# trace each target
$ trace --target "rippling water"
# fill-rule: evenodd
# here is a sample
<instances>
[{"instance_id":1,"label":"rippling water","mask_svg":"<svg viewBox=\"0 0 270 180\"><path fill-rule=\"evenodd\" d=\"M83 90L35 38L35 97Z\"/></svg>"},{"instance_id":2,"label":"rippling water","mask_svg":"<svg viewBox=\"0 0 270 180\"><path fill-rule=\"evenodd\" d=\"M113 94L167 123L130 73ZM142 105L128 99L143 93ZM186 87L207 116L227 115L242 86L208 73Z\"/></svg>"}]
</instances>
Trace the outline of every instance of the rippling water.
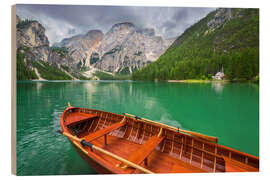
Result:
<instances>
[{"instance_id":1,"label":"rippling water","mask_svg":"<svg viewBox=\"0 0 270 180\"><path fill-rule=\"evenodd\" d=\"M257 84L240 83L226 84L220 83L196 84L174 83L133 82L125 81L55 81L41 82L25 81L17 83L17 175L41 175L64 174L95 174L95 172L80 158L66 138L56 133L56 130L60 129L59 119L68 101L73 106L93 108L118 113L126 112L178 127L196 131L210 135L219 137L219 143L257 156L259 155L259 88Z\"/></svg>"}]
</instances>

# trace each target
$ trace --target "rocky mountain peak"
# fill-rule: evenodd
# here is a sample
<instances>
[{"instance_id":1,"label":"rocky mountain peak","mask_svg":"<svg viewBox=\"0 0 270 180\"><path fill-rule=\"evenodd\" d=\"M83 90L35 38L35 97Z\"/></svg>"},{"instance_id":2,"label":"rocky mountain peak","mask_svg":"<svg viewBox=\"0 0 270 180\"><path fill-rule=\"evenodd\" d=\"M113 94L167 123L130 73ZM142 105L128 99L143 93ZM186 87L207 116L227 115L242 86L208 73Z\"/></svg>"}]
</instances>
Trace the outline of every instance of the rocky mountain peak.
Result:
<instances>
[{"instance_id":1,"label":"rocky mountain peak","mask_svg":"<svg viewBox=\"0 0 270 180\"><path fill-rule=\"evenodd\" d=\"M129 22L125 22L123 23L119 23L112 26L110 30L106 33L105 37L106 39L106 34L108 38L108 36L121 35L119 36L118 37L118 38L122 38L121 39L128 35L133 33L135 32L135 28L134 24L133 24Z\"/></svg>"},{"instance_id":2,"label":"rocky mountain peak","mask_svg":"<svg viewBox=\"0 0 270 180\"><path fill-rule=\"evenodd\" d=\"M99 47L95 52L95 62L94 67L101 70L114 73L127 74L131 73L145 66L151 62L156 60L161 54L163 54L170 44L170 41L165 41L161 36L155 36L155 29L151 28L140 29L135 27L133 23L118 23L120 24L113 25L109 32L106 33Z\"/></svg>"},{"instance_id":3,"label":"rocky mountain peak","mask_svg":"<svg viewBox=\"0 0 270 180\"><path fill-rule=\"evenodd\" d=\"M122 30L130 28L135 28L135 25L133 23L129 22L124 22L122 23L118 23L113 25L111 29L112 30Z\"/></svg>"},{"instance_id":4,"label":"rocky mountain peak","mask_svg":"<svg viewBox=\"0 0 270 180\"><path fill-rule=\"evenodd\" d=\"M66 38L61 41L60 43L56 43L56 46L61 47L67 48L74 61L73 62L73 66L76 67L81 68L84 66L89 67L90 65L90 59L91 55L96 48L100 45L100 41L104 38L104 35L102 31L98 30L91 30L86 33L87 34L82 34L74 36L70 38Z\"/></svg>"},{"instance_id":5,"label":"rocky mountain peak","mask_svg":"<svg viewBox=\"0 0 270 180\"><path fill-rule=\"evenodd\" d=\"M159 36L155 36L155 30L152 28L138 29L133 23L127 22L114 24L107 33L103 34L100 30L90 30L84 35L79 35L65 39L58 44L58 46L67 48L74 60L74 64L77 64L80 69L90 69L93 67L103 71L117 73L130 73L145 66L149 63L156 60L171 44L173 41L168 41Z\"/></svg>"},{"instance_id":6,"label":"rocky mountain peak","mask_svg":"<svg viewBox=\"0 0 270 180\"><path fill-rule=\"evenodd\" d=\"M24 20L19 20L17 26L17 32L21 32L22 33L18 33L19 37L18 39L17 37L18 47L23 46L34 47L45 46L49 46L49 42L47 37L45 34L45 29L38 21ZM21 36L22 35L24 36Z\"/></svg>"},{"instance_id":7,"label":"rocky mountain peak","mask_svg":"<svg viewBox=\"0 0 270 180\"><path fill-rule=\"evenodd\" d=\"M45 29L38 21L28 20L21 20L18 15L17 18L17 24L16 26L17 30L16 32L17 48L22 48L20 47L26 48L30 48L33 54L35 55L36 59L42 60L44 61L48 61L49 49L49 41L46 35L45 34Z\"/></svg>"},{"instance_id":8,"label":"rocky mountain peak","mask_svg":"<svg viewBox=\"0 0 270 180\"><path fill-rule=\"evenodd\" d=\"M85 37L88 37L92 39L98 38L102 37L102 39L104 35L102 31L100 30L89 30L85 35Z\"/></svg>"}]
</instances>

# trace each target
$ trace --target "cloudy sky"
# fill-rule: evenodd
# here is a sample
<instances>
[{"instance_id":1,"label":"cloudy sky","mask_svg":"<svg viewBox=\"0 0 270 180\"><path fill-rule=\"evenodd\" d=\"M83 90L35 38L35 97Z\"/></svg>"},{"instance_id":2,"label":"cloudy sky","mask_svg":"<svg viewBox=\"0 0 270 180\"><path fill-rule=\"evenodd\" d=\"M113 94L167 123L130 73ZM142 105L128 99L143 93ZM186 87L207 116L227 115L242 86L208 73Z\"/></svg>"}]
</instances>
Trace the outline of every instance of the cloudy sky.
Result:
<instances>
[{"instance_id":1,"label":"cloudy sky","mask_svg":"<svg viewBox=\"0 0 270 180\"><path fill-rule=\"evenodd\" d=\"M102 6L56 5L17 5L17 14L23 19L27 18L28 19L38 20L46 29L46 34L48 37L51 45L56 42L60 41L64 38L70 37L78 34L85 33L90 30L95 29L102 30L105 34L115 23L128 22L132 22L137 28L155 28L156 34L167 38L179 36L188 27L207 15L209 12L214 10L214 8L192 8L170 7L149 7L127 6Z\"/></svg>"}]
</instances>

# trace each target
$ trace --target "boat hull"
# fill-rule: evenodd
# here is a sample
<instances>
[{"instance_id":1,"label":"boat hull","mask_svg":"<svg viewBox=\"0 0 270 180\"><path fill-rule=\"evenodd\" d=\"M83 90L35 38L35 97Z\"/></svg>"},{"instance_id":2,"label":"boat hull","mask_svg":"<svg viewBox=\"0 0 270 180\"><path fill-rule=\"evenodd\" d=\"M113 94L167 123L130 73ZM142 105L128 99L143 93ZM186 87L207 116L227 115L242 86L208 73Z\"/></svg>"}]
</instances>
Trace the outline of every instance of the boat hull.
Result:
<instances>
[{"instance_id":1,"label":"boat hull","mask_svg":"<svg viewBox=\"0 0 270 180\"><path fill-rule=\"evenodd\" d=\"M89 156L87 155L80 149L71 141L69 142L71 143L73 147L83 160L93 169L99 174L115 174L115 173L107 169L103 166L100 164L95 160Z\"/></svg>"},{"instance_id":2,"label":"boat hull","mask_svg":"<svg viewBox=\"0 0 270 180\"><path fill-rule=\"evenodd\" d=\"M146 168L155 173L181 173L210 172L259 172L259 158L227 147L176 131L171 130L160 123L156 124L141 121L135 118L132 118L117 114L91 109L72 107L68 107L63 113L60 119L60 125L63 131L73 136L73 139L68 136L70 142L76 151L87 164L99 174L122 174L143 173L134 167L125 169L123 165L111 155L105 154L95 150L92 151L89 147L84 146L80 143L82 139L94 145L111 153L116 156L126 159L137 164L142 168ZM146 161L136 162L145 155ZM163 139L156 143L155 139ZM136 152L139 152L137 157Z\"/></svg>"}]
</instances>

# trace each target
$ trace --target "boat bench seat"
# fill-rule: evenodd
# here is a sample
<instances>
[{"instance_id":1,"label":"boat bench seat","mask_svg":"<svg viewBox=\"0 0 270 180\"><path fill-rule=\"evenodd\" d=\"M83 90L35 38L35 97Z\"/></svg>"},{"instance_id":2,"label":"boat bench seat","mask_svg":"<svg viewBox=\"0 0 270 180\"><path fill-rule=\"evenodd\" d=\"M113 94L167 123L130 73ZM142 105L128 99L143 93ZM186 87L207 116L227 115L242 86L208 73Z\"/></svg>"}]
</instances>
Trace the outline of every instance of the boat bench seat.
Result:
<instances>
[{"instance_id":1,"label":"boat bench seat","mask_svg":"<svg viewBox=\"0 0 270 180\"><path fill-rule=\"evenodd\" d=\"M155 148L155 147L161 143L161 141L166 137L158 137L158 135L154 135L156 136L152 136L149 140L148 138L147 142L142 145L141 146L141 147L130 155L127 159L127 160L136 164L141 164L150 154ZM123 163L120 165L122 168L126 168L128 166Z\"/></svg>"},{"instance_id":2,"label":"boat bench seat","mask_svg":"<svg viewBox=\"0 0 270 180\"><path fill-rule=\"evenodd\" d=\"M87 121L85 120L93 119L97 117L99 117L95 114L90 114L78 112L74 113L73 113L67 116L66 120L65 118L65 123L67 126L74 125L80 122Z\"/></svg>"},{"instance_id":3,"label":"boat bench seat","mask_svg":"<svg viewBox=\"0 0 270 180\"><path fill-rule=\"evenodd\" d=\"M194 166L188 163L181 161L182 160L177 160L177 162L173 165L171 170L170 173L200 173L207 172L207 171Z\"/></svg>"},{"instance_id":4,"label":"boat bench seat","mask_svg":"<svg viewBox=\"0 0 270 180\"><path fill-rule=\"evenodd\" d=\"M127 123L125 122L117 122L119 123L115 123L105 128L99 130L95 132L91 133L88 135L83 138L88 142L92 141L109 133L125 125Z\"/></svg>"},{"instance_id":5,"label":"boat bench seat","mask_svg":"<svg viewBox=\"0 0 270 180\"><path fill-rule=\"evenodd\" d=\"M248 172L246 171L251 172L259 172L257 171L259 170L254 167L249 166L245 164L241 163L223 156L223 157L225 161L225 171L228 172Z\"/></svg>"}]
</instances>

